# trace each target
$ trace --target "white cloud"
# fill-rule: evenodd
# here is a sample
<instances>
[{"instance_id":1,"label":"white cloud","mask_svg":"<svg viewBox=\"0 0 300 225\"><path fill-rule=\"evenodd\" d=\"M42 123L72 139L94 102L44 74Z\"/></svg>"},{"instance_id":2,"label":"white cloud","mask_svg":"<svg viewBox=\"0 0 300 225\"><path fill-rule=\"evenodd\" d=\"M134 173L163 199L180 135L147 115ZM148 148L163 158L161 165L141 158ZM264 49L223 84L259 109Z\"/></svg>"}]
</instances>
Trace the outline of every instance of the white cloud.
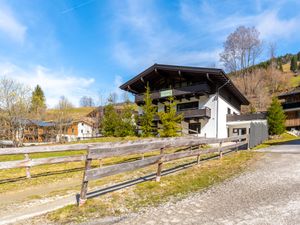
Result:
<instances>
[{"instance_id":1,"label":"white cloud","mask_svg":"<svg viewBox=\"0 0 300 225\"><path fill-rule=\"evenodd\" d=\"M0 66L0 70L2 73L0 76L5 76L16 80L32 88L33 89L38 83L44 91L46 98L48 107L53 107L57 104L60 97L64 95L75 105L77 105L81 97L85 95L90 96L96 99L97 95L92 86L96 81L92 78L88 78L72 75L71 72L66 71L62 70L58 71L54 71L39 65L33 67L25 70L12 63L2 63Z\"/></svg>"},{"instance_id":2,"label":"white cloud","mask_svg":"<svg viewBox=\"0 0 300 225\"><path fill-rule=\"evenodd\" d=\"M28 28L19 21L18 20L10 8L2 2L1 4L0 2L0 31L9 37L13 40L20 43L23 43L25 39L27 29Z\"/></svg>"},{"instance_id":3,"label":"white cloud","mask_svg":"<svg viewBox=\"0 0 300 225\"><path fill-rule=\"evenodd\" d=\"M175 30L170 27L163 16L151 1L141 4L140 1L127 1L125 5L119 6L120 8L116 7L116 20L114 26L113 25L115 35L114 39L113 56L124 66L132 70L141 69L156 63L207 66L215 63L218 55L215 49L207 50L202 50L208 46L200 46L197 39ZM193 50L185 48L193 45L191 42L195 42L192 49ZM123 38L125 33L128 37Z\"/></svg>"},{"instance_id":4,"label":"white cloud","mask_svg":"<svg viewBox=\"0 0 300 225\"><path fill-rule=\"evenodd\" d=\"M216 10L214 12L212 5L208 6L207 4L198 6L187 4L184 0L181 3L181 18L187 23L196 28L200 28L202 32L204 31L213 37L221 40L225 40L226 36L236 28L241 25L248 26L255 26L258 30L265 41L273 41L280 40L284 38L287 39L296 33L298 25L300 22L300 17L296 16L288 18L281 18L279 14L280 8L284 6L284 2L278 2L272 5L265 10L261 10L260 1L257 1L257 7L259 12L246 15L238 12L233 14L227 13L225 15ZM208 8L210 10L203 10Z\"/></svg>"}]
</instances>

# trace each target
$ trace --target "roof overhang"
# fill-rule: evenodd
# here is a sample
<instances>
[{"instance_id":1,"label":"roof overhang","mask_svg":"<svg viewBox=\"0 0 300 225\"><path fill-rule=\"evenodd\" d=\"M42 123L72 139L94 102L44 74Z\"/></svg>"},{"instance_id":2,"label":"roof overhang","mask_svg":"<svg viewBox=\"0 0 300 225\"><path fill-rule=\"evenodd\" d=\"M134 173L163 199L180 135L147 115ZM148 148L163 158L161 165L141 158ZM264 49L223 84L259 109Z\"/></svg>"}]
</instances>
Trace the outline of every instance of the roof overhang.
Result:
<instances>
[{"instance_id":1,"label":"roof overhang","mask_svg":"<svg viewBox=\"0 0 300 225\"><path fill-rule=\"evenodd\" d=\"M158 71L172 72L176 72L176 74L181 75L182 73L187 74L203 75L208 79L221 85L226 84L224 87L228 89L231 92L238 98L242 105L249 105L249 101L247 99L238 89L222 69L213 68L195 67L185 66L167 65L159 64L155 64L150 67L128 81L120 86L121 89L130 92L134 94L141 94L134 87L138 85L140 86L142 85L146 86L146 82L151 78L154 81L156 77L162 76Z\"/></svg>"}]
</instances>

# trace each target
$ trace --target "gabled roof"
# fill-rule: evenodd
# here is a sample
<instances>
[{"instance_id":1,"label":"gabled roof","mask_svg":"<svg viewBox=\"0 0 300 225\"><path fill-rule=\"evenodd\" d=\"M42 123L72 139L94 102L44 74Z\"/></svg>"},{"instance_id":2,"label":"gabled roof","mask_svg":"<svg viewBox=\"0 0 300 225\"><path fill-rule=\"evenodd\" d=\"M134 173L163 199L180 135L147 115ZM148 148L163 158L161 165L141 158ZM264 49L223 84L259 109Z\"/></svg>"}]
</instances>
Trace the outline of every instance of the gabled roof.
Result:
<instances>
[{"instance_id":1,"label":"gabled roof","mask_svg":"<svg viewBox=\"0 0 300 225\"><path fill-rule=\"evenodd\" d=\"M225 87L237 97L242 104L247 105L250 103L245 96L241 93L222 69L213 68L197 67L185 66L169 65L159 64L155 64L150 67L120 86L122 90L128 91L136 95L138 92L134 90L134 86L138 86L145 85L144 80L150 79L155 80L159 75L157 72L158 70L163 71L181 73L193 74L197 76L202 76L207 77L212 80L212 81L221 85L226 84Z\"/></svg>"},{"instance_id":2,"label":"gabled roof","mask_svg":"<svg viewBox=\"0 0 300 225\"><path fill-rule=\"evenodd\" d=\"M293 95L300 94L300 86L297 87L291 91L281 94L278 96L280 99L285 97Z\"/></svg>"}]
</instances>

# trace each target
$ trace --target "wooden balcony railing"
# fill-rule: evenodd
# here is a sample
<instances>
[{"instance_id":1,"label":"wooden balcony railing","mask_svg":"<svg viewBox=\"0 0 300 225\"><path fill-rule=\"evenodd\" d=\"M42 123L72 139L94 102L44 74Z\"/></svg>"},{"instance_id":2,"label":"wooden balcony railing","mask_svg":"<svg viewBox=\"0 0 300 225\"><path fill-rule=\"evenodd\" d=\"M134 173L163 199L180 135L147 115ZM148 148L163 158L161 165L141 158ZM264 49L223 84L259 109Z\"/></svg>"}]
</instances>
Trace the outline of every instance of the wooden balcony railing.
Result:
<instances>
[{"instance_id":1,"label":"wooden balcony railing","mask_svg":"<svg viewBox=\"0 0 300 225\"><path fill-rule=\"evenodd\" d=\"M151 97L153 100L160 99L165 99L168 97L173 96L173 97L185 95L200 93L209 93L211 90L208 84L206 83L202 83L204 84L201 84L190 86L183 87L166 90L159 91L155 91L151 92ZM135 95L135 101L136 103L141 102L143 102L144 98L144 94L139 94L141 95L136 94L138 95Z\"/></svg>"},{"instance_id":2,"label":"wooden balcony railing","mask_svg":"<svg viewBox=\"0 0 300 225\"><path fill-rule=\"evenodd\" d=\"M292 119L286 119L286 124L285 122L286 127L293 127L300 126L300 118L296 118Z\"/></svg>"},{"instance_id":3,"label":"wooden balcony railing","mask_svg":"<svg viewBox=\"0 0 300 225\"><path fill-rule=\"evenodd\" d=\"M199 118L211 118L211 109L207 107L206 107L202 109L189 109L177 112L177 114L182 114L184 118L184 119ZM159 119L160 118L156 115L154 118L155 121L158 121Z\"/></svg>"}]
</instances>

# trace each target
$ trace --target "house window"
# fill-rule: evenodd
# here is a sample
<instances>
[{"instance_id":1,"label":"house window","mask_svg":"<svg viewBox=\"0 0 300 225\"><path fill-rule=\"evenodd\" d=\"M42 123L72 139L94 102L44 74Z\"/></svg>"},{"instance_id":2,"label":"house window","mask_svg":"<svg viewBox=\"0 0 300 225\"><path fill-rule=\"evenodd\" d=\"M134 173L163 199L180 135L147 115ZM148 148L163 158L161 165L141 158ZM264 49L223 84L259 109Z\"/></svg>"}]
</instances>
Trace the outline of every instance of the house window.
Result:
<instances>
[{"instance_id":1,"label":"house window","mask_svg":"<svg viewBox=\"0 0 300 225\"><path fill-rule=\"evenodd\" d=\"M193 134L200 133L201 131L201 123L190 123L189 126L189 134Z\"/></svg>"},{"instance_id":2,"label":"house window","mask_svg":"<svg viewBox=\"0 0 300 225\"><path fill-rule=\"evenodd\" d=\"M231 114L231 109L229 108L227 108L227 114Z\"/></svg>"},{"instance_id":3,"label":"house window","mask_svg":"<svg viewBox=\"0 0 300 225\"><path fill-rule=\"evenodd\" d=\"M84 123L82 123L82 126L84 126Z\"/></svg>"},{"instance_id":4,"label":"house window","mask_svg":"<svg viewBox=\"0 0 300 225\"><path fill-rule=\"evenodd\" d=\"M83 129L81 129L81 133L83 134Z\"/></svg>"},{"instance_id":5,"label":"house window","mask_svg":"<svg viewBox=\"0 0 300 225\"><path fill-rule=\"evenodd\" d=\"M199 103L197 100L196 102L192 102L177 104L177 110L178 112L190 109L198 109L199 107Z\"/></svg>"}]
</instances>

